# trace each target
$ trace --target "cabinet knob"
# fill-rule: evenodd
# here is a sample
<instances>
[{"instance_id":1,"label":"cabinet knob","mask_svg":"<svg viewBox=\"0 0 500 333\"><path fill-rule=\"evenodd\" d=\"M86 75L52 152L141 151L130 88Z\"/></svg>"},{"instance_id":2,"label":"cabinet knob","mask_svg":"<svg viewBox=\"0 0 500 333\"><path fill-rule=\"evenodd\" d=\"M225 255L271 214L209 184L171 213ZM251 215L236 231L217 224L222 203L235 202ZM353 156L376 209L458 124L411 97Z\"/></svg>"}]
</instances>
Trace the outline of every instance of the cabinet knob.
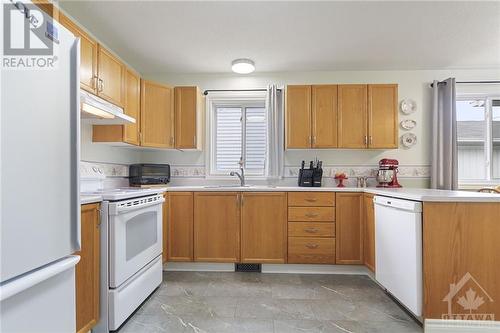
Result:
<instances>
[{"instance_id":1,"label":"cabinet knob","mask_svg":"<svg viewBox=\"0 0 500 333\"><path fill-rule=\"evenodd\" d=\"M306 247L310 249L315 249L319 247L319 245L317 244L309 244L311 243L307 244L306 243Z\"/></svg>"},{"instance_id":2,"label":"cabinet knob","mask_svg":"<svg viewBox=\"0 0 500 333\"><path fill-rule=\"evenodd\" d=\"M311 228L305 228L304 230L309 233L317 233L318 231L318 229L310 227Z\"/></svg>"},{"instance_id":3,"label":"cabinet knob","mask_svg":"<svg viewBox=\"0 0 500 333\"><path fill-rule=\"evenodd\" d=\"M316 217L320 214L316 213L306 213L305 216L311 218Z\"/></svg>"},{"instance_id":4,"label":"cabinet knob","mask_svg":"<svg viewBox=\"0 0 500 333\"><path fill-rule=\"evenodd\" d=\"M311 202L315 202L318 200L314 198L306 198L305 201L309 202L313 203Z\"/></svg>"}]
</instances>

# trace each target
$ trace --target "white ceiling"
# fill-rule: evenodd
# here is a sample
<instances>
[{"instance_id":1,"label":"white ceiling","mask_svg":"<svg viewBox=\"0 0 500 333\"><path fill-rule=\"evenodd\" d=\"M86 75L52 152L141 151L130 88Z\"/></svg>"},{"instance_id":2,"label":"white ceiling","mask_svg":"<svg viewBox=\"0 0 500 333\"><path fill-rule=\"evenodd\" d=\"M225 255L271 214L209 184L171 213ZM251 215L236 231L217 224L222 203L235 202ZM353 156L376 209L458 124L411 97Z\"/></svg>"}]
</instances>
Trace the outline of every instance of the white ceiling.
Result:
<instances>
[{"instance_id":1,"label":"white ceiling","mask_svg":"<svg viewBox=\"0 0 500 333\"><path fill-rule=\"evenodd\" d=\"M64 9L141 73L217 73L230 72L231 61L236 58L246 57L254 60L258 72L340 70L376 70L492 68L500 68L500 2L433 2L376 2L372 1L324 2L256 2L241 2L133 1L70 1L60 3Z\"/></svg>"}]
</instances>

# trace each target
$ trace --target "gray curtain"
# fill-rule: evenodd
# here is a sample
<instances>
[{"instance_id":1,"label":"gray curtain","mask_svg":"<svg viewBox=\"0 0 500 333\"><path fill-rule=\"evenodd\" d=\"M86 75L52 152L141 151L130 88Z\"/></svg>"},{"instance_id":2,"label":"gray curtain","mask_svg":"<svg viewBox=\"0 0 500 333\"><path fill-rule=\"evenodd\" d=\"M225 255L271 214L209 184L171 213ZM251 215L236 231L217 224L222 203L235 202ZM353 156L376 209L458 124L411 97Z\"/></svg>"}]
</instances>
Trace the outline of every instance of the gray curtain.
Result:
<instances>
[{"instance_id":1,"label":"gray curtain","mask_svg":"<svg viewBox=\"0 0 500 333\"><path fill-rule=\"evenodd\" d=\"M282 177L283 171L283 136L284 138L283 129L283 92L278 89L276 85L269 85L267 89L267 93L266 106L268 110L269 119L268 124L268 138L269 142L268 147L269 147L268 158L266 161L269 172L269 178L277 180Z\"/></svg>"},{"instance_id":2,"label":"gray curtain","mask_svg":"<svg viewBox=\"0 0 500 333\"><path fill-rule=\"evenodd\" d=\"M457 136L456 113L456 101L455 78L450 78L439 83L436 79L433 83L432 120L432 154L431 177L431 188L435 189L456 190L458 187Z\"/></svg>"}]
</instances>

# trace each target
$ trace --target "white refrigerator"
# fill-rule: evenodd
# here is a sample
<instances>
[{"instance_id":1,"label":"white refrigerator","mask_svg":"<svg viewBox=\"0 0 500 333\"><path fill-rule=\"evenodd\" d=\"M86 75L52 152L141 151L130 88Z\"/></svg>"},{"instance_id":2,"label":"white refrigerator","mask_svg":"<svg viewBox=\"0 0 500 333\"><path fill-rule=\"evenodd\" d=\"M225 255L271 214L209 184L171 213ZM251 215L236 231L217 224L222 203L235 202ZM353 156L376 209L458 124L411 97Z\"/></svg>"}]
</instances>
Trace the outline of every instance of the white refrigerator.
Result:
<instances>
[{"instance_id":1,"label":"white refrigerator","mask_svg":"<svg viewBox=\"0 0 500 333\"><path fill-rule=\"evenodd\" d=\"M42 14L27 1L28 11L21 7L9 12L11 23L10 38L42 38L36 43L53 42L54 66L46 68L2 68L1 77L0 151L1 155L0 172L1 195L0 206L0 333L35 333L39 332L62 333L75 333L75 266L81 257L73 255L80 248L79 161L79 41L68 31ZM46 33L38 36L18 35L27 32L14 24L36 17L39 28Z\"/></svg>"}]
</instances>

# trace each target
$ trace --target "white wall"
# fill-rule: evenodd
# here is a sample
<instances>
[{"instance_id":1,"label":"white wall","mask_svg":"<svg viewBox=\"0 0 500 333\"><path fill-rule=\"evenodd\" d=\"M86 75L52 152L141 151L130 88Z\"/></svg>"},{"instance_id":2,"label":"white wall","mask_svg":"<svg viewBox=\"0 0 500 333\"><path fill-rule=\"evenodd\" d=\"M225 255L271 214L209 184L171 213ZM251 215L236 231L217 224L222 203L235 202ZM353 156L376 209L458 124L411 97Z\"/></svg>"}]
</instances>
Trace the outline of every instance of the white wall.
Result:
<instances>
[{"instance_id":1,"label":"white wall","mask_svg":"<svg viewBox=\"0 0 500 333\"><path fill-rule=\"evenodd\" d=\"M435 79L441 80L450 77L456 77L458 81L483 80L500 80L500 69L489 70L391 71L341 71L319 72L273 73L258 74L249 76L239 76L223 74L200 75L186 74L145 74L145 78L174 85L197 85L204 89L227 89L262 88L273 82L278 85L295 84L350 83L399 83L399 99L408 98L415 100L418 107L417 113L407 116L400 113L400 119L414 119L418 123L413 132L417 135L418 143L412 149L378 150L374 151L360 150L311 150L289 151L285 152L285 166L298 166L302 159L310 160L316 157L323 160L325 165L376 165L381 158L385 157L398 159L402 165L413 166L429 166L431 157L430 151L431 103L431 90L428 84ZM188 152L172 151L158 152L142 152L142 160L147 162L170 163L176 165L193 165L204 166L204 152ZM457 90L461 92L471 88L477 90L478 86L459 85ZM407 131L400 130L400 135Z\"/></svg>"}]
</instances>

